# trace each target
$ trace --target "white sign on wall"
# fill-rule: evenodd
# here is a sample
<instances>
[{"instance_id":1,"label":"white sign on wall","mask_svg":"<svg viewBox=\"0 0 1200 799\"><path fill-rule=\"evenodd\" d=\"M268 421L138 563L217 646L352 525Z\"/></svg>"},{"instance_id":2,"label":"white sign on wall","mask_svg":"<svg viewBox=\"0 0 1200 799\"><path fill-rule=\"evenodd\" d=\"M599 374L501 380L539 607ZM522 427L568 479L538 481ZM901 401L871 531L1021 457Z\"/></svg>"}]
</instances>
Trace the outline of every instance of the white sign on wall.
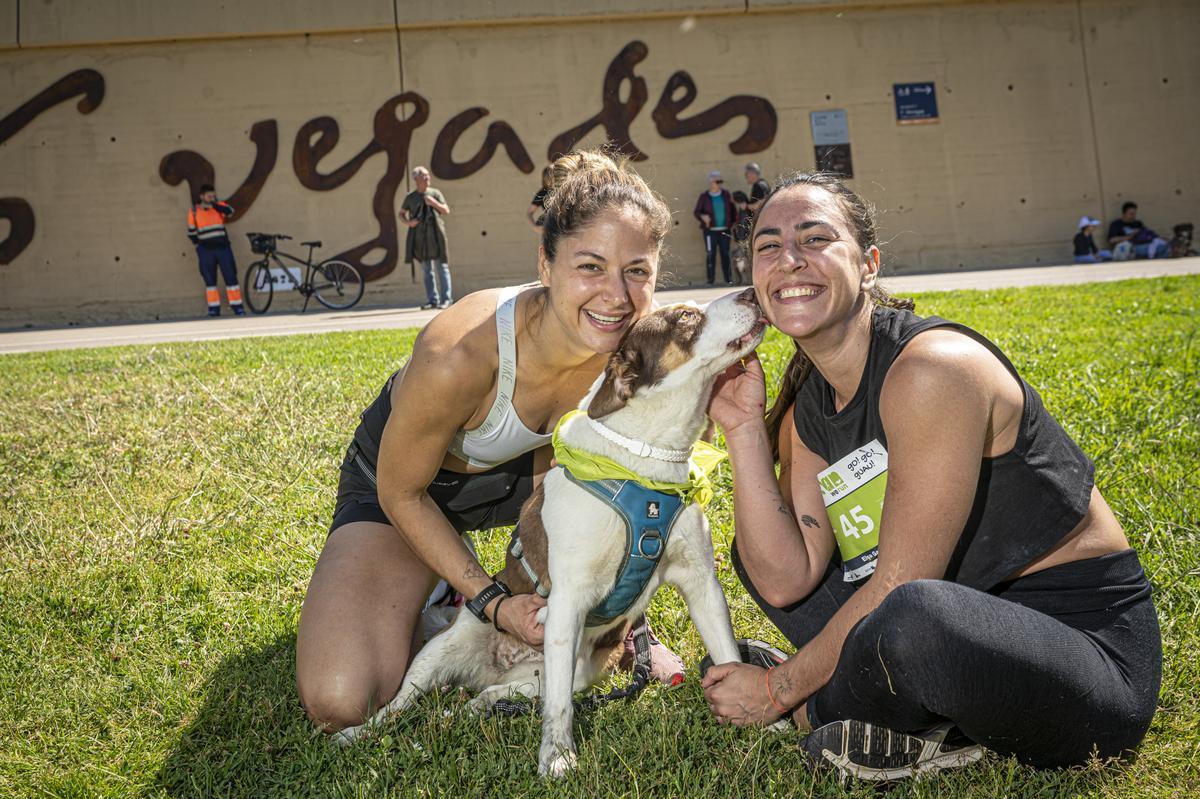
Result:
<instances>
[{"instance_id":1,"label":"white sign on wall","mask_svg":"<svg viewBox=\"0 0 1200 799\"><path fill-rule=\"evenodd\" d=\"M283 274L286 269L272 266L269 270L269 279L267 272L261 269L256 272L255 284L252 289L257 292L264 292L267 288L267 279L271 281L274 291L292 291L300 282L300 267L286 267L287 275Z\"/></svg>"}]
</instances>

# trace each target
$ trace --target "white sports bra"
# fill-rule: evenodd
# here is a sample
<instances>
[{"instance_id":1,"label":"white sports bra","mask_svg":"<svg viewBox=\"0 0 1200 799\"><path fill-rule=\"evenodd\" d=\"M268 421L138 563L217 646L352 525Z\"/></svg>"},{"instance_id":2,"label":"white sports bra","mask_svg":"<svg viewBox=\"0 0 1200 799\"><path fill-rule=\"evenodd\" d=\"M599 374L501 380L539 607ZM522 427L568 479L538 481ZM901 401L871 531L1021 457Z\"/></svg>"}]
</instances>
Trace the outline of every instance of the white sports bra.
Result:
<instances>
[{"instance_id":1,"label":"white sports bra","mask_svg":"<svg viewBox=\"0 0 1200 799\"><path fill-rule=\"evenodd\" d=\"M496 313L499 361L496 396L487 416L479 426L470 430L459 429L449 445L448 452L473 467L489 469L548 443L552 434L539 434L532 431L521 421L512 402L517 366L515 315L517 296L529 286L503 288L498 299Z\"/></svg>"}]
</instances>

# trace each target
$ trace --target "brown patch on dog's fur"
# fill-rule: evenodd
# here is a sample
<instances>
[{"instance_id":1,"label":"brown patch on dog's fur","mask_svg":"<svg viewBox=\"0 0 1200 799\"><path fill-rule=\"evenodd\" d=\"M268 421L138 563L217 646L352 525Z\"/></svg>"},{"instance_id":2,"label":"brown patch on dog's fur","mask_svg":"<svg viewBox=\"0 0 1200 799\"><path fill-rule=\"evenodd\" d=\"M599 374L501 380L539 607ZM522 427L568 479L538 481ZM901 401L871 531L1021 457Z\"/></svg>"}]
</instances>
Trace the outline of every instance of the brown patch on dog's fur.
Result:
<instances>
[{"instance_id":1,"label":"brown patch on dog's fur","mask_svg":"<svg viewBox=\"0 0 1200 799\"><path fill-rule=\"evenodd\" d=\"M609 650L605 662L604 671L612 672L622 668L632 669L632 663L626 664L624 656L624 641L630 629L630 623L625 623L614 627L599 639L595 643L594 653L600 653Z\"/></svg>"},{"instance_id":2,"label":"brown patch on dog's fur","mask_svg":"<svg viewBox=\"0 0 1200 799\"><path fill-rule=\"evenodd\" d=\"M686 350L677 342L672 340L666 347L660 358L660 366L664 375L680 367L690 359L691 355L690 348Z\"/></svg>"},{"instance_id":3,"label":"brown patch on dog's fur","mask_svg":"<svg viewBox=\"0 0 1200 799\"><path fill-rule=\"evenodd\" d=\"M548 571L548 541L541 517L541 513L544 502L544 484L539 484L522 507L519 519L518 535L522 545L524 557L528 562L548 590L551 586ZM514 594L533 593L535 588L523 567L511 554L507 554L504 569L496 576L510 588Z\"/></svg>"},{"instance_id":4,"label":"brown patch on dog's fur","mask_svg":"<svg viewBox=\"0 0 1200 799\"><path fill-rule=\"evenodd\" d=\"M545 498L544 483L540 483L523 506L520 514L518 533L523 549L523 555L546 587L551 587L548 571L548 540L541 516ZM622 666L623 643L629 628L628 623L615 627L596 641L593 657L607 653L604 659L604 671L614 671ZM524 569L511 554L507 554L505 568L496 576L509 587L513 594L533 593L535 588ZM510 653L503 662L511 662Z\"/></svg>"},{"instance_id":5,"label":"brown patch on dog's fur","mask_svg":"<svg viewBox=\"0 0 1200 799\"><path fill-rule=\"evenodd\" d=\"M587 413L593 419L601 418L622 408L639 388L655 385L690 358L694 342L704 327L706 315L698 309L686 306L675 306L657 311L637 321L627 332L606 366L605 379L589 406Z\"/></svg>"}]
</instances>

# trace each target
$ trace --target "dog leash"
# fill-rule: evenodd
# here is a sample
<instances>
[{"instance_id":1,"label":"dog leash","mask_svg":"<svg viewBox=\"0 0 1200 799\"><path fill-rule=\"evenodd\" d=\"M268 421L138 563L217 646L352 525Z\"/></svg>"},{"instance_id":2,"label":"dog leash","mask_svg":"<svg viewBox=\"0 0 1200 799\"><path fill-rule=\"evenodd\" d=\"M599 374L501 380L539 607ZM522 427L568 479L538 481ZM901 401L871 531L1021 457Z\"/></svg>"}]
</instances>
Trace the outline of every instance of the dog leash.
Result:
<instances>
[{"instance_id":1,"label":"dog leash","mask_svg":"<svg viewBox=\"0 0 1200 799\"><path fill-rule=\"evenodd\" d=\"M633 675L629 684L622 688L615 688L605 694L594 693L573 702L575 711L594 710L617 700L636 698L648 685L651 677L651 646L647 621L644 614L640 618L640 624L633 630L634 650L634 660ZM487 716L521 717L533 714L536 710L537 700L525 701L505 698L496 701L488 711Z\"/></svg>"}]
</instances>

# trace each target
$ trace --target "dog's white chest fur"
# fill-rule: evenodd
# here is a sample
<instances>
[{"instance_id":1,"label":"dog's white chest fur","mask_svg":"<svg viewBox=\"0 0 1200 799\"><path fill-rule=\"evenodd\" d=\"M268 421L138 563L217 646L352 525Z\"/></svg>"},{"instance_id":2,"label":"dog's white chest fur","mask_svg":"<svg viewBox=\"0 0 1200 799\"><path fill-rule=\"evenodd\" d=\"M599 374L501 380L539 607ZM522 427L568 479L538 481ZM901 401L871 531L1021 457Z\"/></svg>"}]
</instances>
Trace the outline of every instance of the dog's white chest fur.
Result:
<instances>
[{"instance_id":1,"label":"dog's white chest fur","mask_svg":"<svg viewBox=\"0 0 1200 799\"><path fill-rule=\"evenodd\" d=\"M572 694L596 682L608 658L594 645L615 627L640 615L661 583L672 583L684 599L700 637L717 664L738 660L725 598L713 570L713 550L702 508L692 503L679 512L653 575L626 613L601 627L585 628L585 620L613 588L629 541L624 518L611 506L554 469L545 477L541 520L545 530L551 591L544 613L544 656L461 611L453 625L427 645L413 662L398 695L374 719L409 705L423 692L447 682L480 690L470 706L478 711L513 693L543 698L543 736L537 765L542 775L559 776L575 764ZM679 483L686 481L687 466L664 453L689 450L703 428L709 395L717 375L757 345L765 323L750 291L715 300L706 310L678 306L660 309L638 321L626 335L603 375L580 405L616 435L600 436L583 415L566 421L558 433L566 445L607 458L636 473L658 482ZM645 443L633 449L618 446L623 439ZM348 741L357 729L342 731Z\"/></svg>"}]
</instances>

